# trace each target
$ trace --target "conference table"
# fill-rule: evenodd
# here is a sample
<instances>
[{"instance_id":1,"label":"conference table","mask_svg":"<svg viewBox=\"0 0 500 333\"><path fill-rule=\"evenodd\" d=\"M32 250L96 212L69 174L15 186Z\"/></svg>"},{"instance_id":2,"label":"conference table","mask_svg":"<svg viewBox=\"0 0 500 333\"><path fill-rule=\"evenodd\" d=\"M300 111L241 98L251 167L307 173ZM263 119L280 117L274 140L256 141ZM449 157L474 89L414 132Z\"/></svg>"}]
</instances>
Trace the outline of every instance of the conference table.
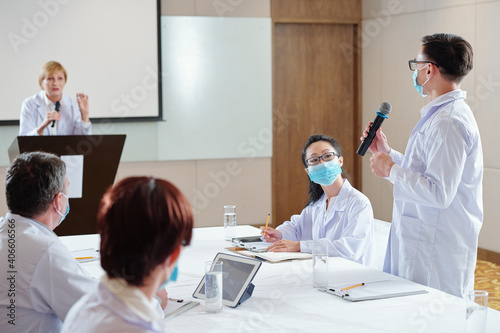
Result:
<instances>
[{"instance_id":1,"label":"conference table","mask_svg":"<svg viewBox=\"0 0 500 333\"><path fill-rule=\"evenodd\" d=\"M422 332L466 332L465 309L465 300L429 287L420 286L429 293L415 295L356 302L349 302L339 297L314 289L312 281L312 259L273 263L263 262L253 281L255 288L251 297L236 308L224 307L221 313L207 313L204 308L204 301L191 297L204 274L205 262L213 260L218 252L234 253L225 248L233 245L224 239L224 227L194 228L191 245L184 247L178 262L179 275L177 281L168 283L166 287L170 298L181 299L185 302L195 301L201 304L166 321L166 332L347 332L351 333L366 332L395 332L399 333ZM329 285L340 285L356 281L397 280L401 278L337 257L330 257L329 262ZM61 236L60 238L71 251L93 248L98 249L99 235ZM500 332L500 312L492 309L488 309L487 333ZM98 261L81 263L87 271L96 278L103 274ZM237 226L235 236L249 236L258 234L258 229L250 226Z\"/></svg>"}]
</instances>

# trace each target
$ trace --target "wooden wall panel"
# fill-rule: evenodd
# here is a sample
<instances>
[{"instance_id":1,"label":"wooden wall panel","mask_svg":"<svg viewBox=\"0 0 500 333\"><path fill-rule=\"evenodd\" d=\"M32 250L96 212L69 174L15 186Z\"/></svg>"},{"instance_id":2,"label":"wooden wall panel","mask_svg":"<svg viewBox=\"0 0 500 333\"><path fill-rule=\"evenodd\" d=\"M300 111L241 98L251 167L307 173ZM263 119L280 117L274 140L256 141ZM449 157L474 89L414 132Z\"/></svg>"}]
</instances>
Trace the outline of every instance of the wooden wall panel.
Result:
<instances>
[{"instance_id":1,"label":"wooden wall panel","mask_svg":"<svg viewBox=\"0 0 500 333\"><path fill-rule=\"evenodd\" d=\"M309 20L334 20L340 22L350 22L359 23L361 20L361 0L271 0L271 15L274 20L286 19Z\"/></svg>"},{"instance_id":2,"label":"wooden wall panel","mask_svg":"<svg viewBox=\"0 0 500 333\"><path fill-rule=\"evenodd\" d=\"M354 44L356 38L355 25L345 24L330 24L276 23L274 27L274 35L273 140L272 176L273 188L273 225L278 225L289 219L291 215L300 213L307 201L308 178L301 160L301 150L311 134L324 134L334 137L339 143L343 151L344 159L344 169L351 173L354 180L353 185L357 187L360 173L359 156L355 153L359 142L359 130L356 132L359 121L358 96L358 69L356 57L347 56L341 46Z\"/></svg>"}]
</instances>

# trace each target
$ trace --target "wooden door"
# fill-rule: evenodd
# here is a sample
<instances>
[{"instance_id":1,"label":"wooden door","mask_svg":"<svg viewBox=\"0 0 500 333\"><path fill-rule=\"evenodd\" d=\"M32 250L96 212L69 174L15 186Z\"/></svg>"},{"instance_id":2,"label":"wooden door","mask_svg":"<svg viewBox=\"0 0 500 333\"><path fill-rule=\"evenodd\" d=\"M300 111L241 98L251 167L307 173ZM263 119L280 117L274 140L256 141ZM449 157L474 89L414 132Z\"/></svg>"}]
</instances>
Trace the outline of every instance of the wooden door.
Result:
<instances>
[{"instance_id":1,"label":"wooden door","mask_svg":"<svg viewBox=\"0 0 500 333\"><path fill-rule=\"evenodd\" d=\"M309 181L301 159L301 152L308 138L314 134L325 134L336 139L340 145L344 156L344 168L351 176L354 186L359 188L361 171L360 157L356 153L360 134L358 93L358 54L344 52L356 44L356 24L312 23L285 23L275 22L274 29L273 117L272 195L273 201L273 225L276 226L290 219L291 215L300 213L307 203Z\"/></svg>"}]
</instances>

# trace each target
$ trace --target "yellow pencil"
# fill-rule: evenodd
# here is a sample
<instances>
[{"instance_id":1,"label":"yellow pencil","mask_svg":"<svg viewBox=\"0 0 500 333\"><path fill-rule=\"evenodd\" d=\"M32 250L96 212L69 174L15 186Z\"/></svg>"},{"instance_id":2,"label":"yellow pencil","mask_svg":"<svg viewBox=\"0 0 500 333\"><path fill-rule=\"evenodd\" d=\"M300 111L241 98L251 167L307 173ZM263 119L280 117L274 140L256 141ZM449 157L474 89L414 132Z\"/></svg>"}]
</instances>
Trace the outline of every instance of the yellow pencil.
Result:
<instances>
[{"instance_id":1,"label":"yellow pencil","mask_svg":"<svg viewBox=\"0 0 500 333\"><path fill-rule=\"evenodd\" d=\"M342 288L341 291L343 291L351 289L357 287L362 286L366 283L362 283L348 287Z\"/></svg>"},{"instance_id":2,"label":"yellow pencil","mask_svg":"<svg viewBox=\"0 0 500 333\"><path fill-rule=\"evenodd\" d=\"M264 234L267 234L267 230L270 217L270 214L268 214L265 228Z\"/></svg>"},{"instance_id":3,"label":"yellow pencil","mask_svg":"<svg viewBox=\"0 0 500 333\"><path fill-rule=\"evenodd\" d=\"M90 259L94 259L94 257L77 257L74 259L79 260Z\"/></svg>"}]
</instances>

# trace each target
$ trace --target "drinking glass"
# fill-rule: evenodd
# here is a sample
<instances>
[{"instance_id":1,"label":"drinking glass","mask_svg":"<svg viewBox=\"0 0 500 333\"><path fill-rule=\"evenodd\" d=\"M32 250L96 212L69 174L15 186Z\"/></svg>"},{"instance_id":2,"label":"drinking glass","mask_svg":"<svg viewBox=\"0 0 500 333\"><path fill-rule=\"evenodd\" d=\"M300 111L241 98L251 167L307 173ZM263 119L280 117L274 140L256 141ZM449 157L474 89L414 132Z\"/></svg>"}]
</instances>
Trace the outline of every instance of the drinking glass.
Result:
<instances>
[{"instance_id":1,"label":"drinking glass","mask_svg":"<svg viewBox=\"0 0 500 333\"><path fill-rule=\"evenodd\" d=\"M314 240L312 252L313 256L313 286L316 288L326 289L328 286L328 241L325 239L318 240Z\"/></svg>"},{"instance_id":2,"label":"drinking glass","mask_svg":"<svg viewBox=\"0 0 500 333\"><path fill-rule=\"evenodd\" d=\"M467 333L486 333L487 312L488 300L488 292L480 290L472 290L467 293L466 298L466 311Z\"/></svg>"},{"instance_id":3,"label":"drinking glass","mask_svg":"<svg viewBox=\"0 0 500 333\"><path fill-rule=\"evenodd\" d=\"M236 222L236 206L234 205L226 205L223 207L224 225L224 237L226 240L230 240L235 236Z\"/></svg>"},{"instance_id":4,"label":"drinking glass","mask_svg":"<svg viewBox=\"0 0 500 333\"><path fill-rule=\"evenodd\" d=\"M209 261L205 263L205 308L207 312L214 313L218 312L222 310L223 284L223 262L219 261Z\"/></svg>"}]
</instances>

